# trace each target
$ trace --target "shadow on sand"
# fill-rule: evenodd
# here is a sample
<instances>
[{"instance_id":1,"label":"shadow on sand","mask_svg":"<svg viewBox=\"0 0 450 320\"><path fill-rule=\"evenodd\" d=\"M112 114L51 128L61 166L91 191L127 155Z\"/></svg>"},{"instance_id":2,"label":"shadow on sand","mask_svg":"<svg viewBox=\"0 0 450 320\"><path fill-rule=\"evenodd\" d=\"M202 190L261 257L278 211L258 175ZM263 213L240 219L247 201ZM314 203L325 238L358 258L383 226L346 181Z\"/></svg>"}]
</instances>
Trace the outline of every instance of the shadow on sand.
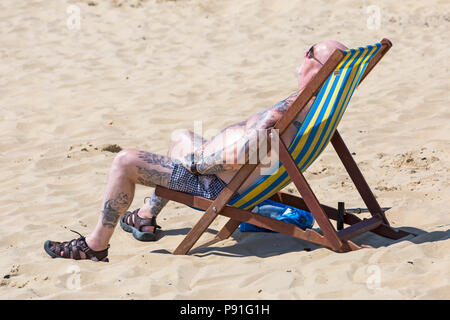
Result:
<instances>
[{"instance_id":1,"label":"shadow on sand","mask_svg":"<svg viewBox=\"0 0 450 320\"><path fill-rule=\"evenodd\" d=\"M283 234L277 233L255 232L240 232L238 228L230 237L237 242L231 245L223 246L224 241L218 242L214 245L193 249L188 254L200 257L211 255L237 257L257 256L262 258L269 257L292 252L313 251L324 247L312 243ZM374 248L387 247L400 242L408 241L415 244L440 241L450 238L450 229L443 231L436 231L428 232L421 229L409 227L396 228L415 234L416 236L410 235L397 240L393 240L385 238L370 232L355 237L350 240L359 245L364 244L372 246ZM158 240L166 236L186 235L190 230L190 228L182 228L162 231ZM171 254L171 252L165 249L158 249L150 252L154 253ZM207 229L205 233L216 235L219 231L212 229ZM200 239L199 244L204 240ZM319 231L318 228L313 230Z\"/></svg>"}]
</instances>

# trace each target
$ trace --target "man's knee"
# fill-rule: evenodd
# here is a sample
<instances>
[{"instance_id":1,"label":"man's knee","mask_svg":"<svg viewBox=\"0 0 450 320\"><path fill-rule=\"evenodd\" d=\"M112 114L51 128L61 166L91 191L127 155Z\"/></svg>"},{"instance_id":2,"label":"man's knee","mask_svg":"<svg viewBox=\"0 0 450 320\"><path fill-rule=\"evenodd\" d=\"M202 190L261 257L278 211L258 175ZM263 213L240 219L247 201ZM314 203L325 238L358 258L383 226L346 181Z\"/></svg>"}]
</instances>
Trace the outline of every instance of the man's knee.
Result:
<instances>
[{"instance_id":1,"label":"man's knee","mask_svg":"<svg viewBox=\"0 0 450 320\"><path fill-rule=\"evenodd\" d=\"M171 135L171 146L176 145L187 142L192 141L192 138L193 134L190 130L184 129L179 129L174 131L173 131Z\"/></svg>"},{"instance_id":2,"label":"man's knee","mask_svg":"<svg viewBox=\"0 0 450 320\"><path fill-rule=\"evenodd\" d=\"M138 157L138 151L137 149L133 149L129 148L131 149L124 149L119 152L114 159L112 165L113 169L123 171L121 172L126 172L135 164Z\"/></svg>"},{"instance_id":3,"label":"man's knee","mask_svg":"<svg viewBox=\"0 0 450 320\"><path fill-rule=\"evenodd\" d=\"M169 157L178 159L183 157L185 155L194 152L193 145L193 134L191 131L184 129L180 129L174 131L171 136L171 142L168 153Z\"/></svg>"}]
</instances>

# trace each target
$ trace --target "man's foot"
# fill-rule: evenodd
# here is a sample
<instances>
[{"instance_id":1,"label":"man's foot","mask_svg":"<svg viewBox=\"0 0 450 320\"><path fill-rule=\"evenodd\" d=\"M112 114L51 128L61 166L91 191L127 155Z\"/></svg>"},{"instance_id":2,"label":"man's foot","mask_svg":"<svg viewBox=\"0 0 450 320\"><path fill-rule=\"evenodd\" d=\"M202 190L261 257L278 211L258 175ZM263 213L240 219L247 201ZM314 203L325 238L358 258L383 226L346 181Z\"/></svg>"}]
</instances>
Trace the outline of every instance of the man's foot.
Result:
<instances>
[{"instance_id":1,"label":"man's foot","mask_svg":"<svg viewBox=\"0 0 450 320\"><path fill-rule=\"evenodd\" d=\"M148 219L147 217L143 218L138 214L144 210L137 209L132 212L128 211L124 214L120 220L120 224L123 230L127 232L131 232L136 239L142 241L157 241L157 229L162 228L156 224L156 216L152 215Z\"/></svg>"},{"instance_id":2,"label":"man's foot","mask_svg":"<svg viewBox=\"0 0 450 320\"><path fill-rule=\"evenodd\" d=\"M47 253L53 258L62 258L73 259L77 260L88 259L94 261L98 261L109 262L109 259L107 258L108 254L109 245L105 250L96 251L91 249L86 242L86 238L77 232L72 230L70 230L80 235L79 239L75 239L68 241L62 242L58 242L47 240L44 244L44 248Z\"/></svg>"}]
</instances>

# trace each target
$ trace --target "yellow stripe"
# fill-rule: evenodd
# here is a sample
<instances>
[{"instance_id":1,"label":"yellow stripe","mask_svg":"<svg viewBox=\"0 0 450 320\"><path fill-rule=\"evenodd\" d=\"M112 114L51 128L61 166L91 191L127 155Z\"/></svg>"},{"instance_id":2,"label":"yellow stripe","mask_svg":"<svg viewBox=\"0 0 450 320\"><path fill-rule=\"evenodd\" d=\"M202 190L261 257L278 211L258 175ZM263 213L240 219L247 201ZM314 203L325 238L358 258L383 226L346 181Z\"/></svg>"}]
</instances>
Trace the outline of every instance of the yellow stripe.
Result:
<instances>
[{"instance_id":1,"label":"yellow stripe","mask_svg":"<svg viewBox=\"0 0 450 320\"><path fill-rule=\"evenodd\" d=\"M327 87L322 99L321 100L319 106L317 107L313 118L308 125L308 126L301 138L300 141L294 150L293 149L292 155L295 159L298 156L303 149L310 135L310 134L317 123L317 119L319 116L326 101L326 97L328 96L333 85L336 79L336 76L332 76L332 78ZM315 137L314 141L315 141L317 137ZM320 126L319 129L317 130L320 130Z\"/></svg>"},{"instance_id":2,"label":"yellow stripe","mask_svg":"<svg viewBox=\"0 0 450 320\"><path fill-rule=\"evenodd\" d=\"M357 62L356 62L354 67L351 69L351 73L349 77L342 93L341 98L338 103L338 105L330 123L334 123L337 117L341 114L341 108L346 105L346 103L350 97L350 95L347 95L348 91L353 89L357 82L352 80L360 74L357 71L361 69L360 67L361 63L361 59L364 59L363 63L365 63L370 56L372 51L368 54L367 52L368 48L365 48L363 54L359 57ZM325 134L326 138L329 135L330 131L335 129L339 122L338 120L335 125L329 125ZM321 150L324 144L329 142L329 139L324 139L320 145L317 149L317 151ZM318 157L316 155L310 159L305 168L305 169ZM349 88L352 84L353 81L353 87ZM343 96L345 101L342 101ZM349 66L352 63L350 62Z\"/></svg>"},{"instance_id":3,"label":"yellow stripe","mask_svg":"<svg viewBox=\"0 0 450 320\"><path fill-rule=\"evenodd\" d=\"M273 188L265 197L263 197L257 201L242 208L242 209L246 210L269 198L277 192L287 186L291 181L289 177L289 175L287 178L283 180L283 182L279 184L277 188ZM236 206L236 204L232 205L235 206Z\"/></svg>"},{"instance_id":4,"label":"yellow stripe","mask_svg":"<svg viewBox=\"0 0 450 320\"><path fill-rule=\"evenodd\" d=\"M325 93L322 98L320 106L316 108L316 115L320 114L321 109L326 100L326 98L328 95L336 79L336 76L332 74L332 81L330 81ZM302 150L304 146L304 143L298 143L295 149L294 149L292 153L294 158L295 158L299 155ZM348 60L350 56L348 53L336 69L337 71L340 67L340 66ZM317 118L316 116L309 124L309 129L313 127ZM307 132L311 132L311 130L308 131L306 130L300 141L307 141L306 131ZM340 77L338 84L339 85L342 81L343 77ZM335 96L338 90L334 90L336 91L332 94ZM353 61L354 57L353 57L349 63Z\"/></svg>"},{"instance_id":5,"label":"yellow stripe","mask_svg":"<svg viewBox=\"0 0 450 320\"><path fill-rule=\"evenodd\" d=\"M339 70L346 61L351 55L351 50L346 51L348 52L343 52L345 53L345 57L344 58L339 64L336 68L335 70ZM357 54L358 50L356 50L355 55Z\"/></svg>"},{"instance_id":6,"label":"yellow stripe","mask_svg":"<svg viewBox=\"0 0 450 320\"><path fill-rule=\"evenodd\" d=\"M321 134L324 129L326 125L326 121L328 118L331 112L339 90L334 90L333 94L328 105L325 115L320 124L319 129L315 135L313 142L313 143L310 144L309 149L306 154L302 158L298 165L300 169L306 161L314 150L314 147L319 139ZM340 75L339 80L336 89L339 89L345 77L341 76ZM296 156L299 154L298 152ZM346 71L347 73L347 68ZM318 150L320 149L315 149Z\"/></svg>"}]
</instances>

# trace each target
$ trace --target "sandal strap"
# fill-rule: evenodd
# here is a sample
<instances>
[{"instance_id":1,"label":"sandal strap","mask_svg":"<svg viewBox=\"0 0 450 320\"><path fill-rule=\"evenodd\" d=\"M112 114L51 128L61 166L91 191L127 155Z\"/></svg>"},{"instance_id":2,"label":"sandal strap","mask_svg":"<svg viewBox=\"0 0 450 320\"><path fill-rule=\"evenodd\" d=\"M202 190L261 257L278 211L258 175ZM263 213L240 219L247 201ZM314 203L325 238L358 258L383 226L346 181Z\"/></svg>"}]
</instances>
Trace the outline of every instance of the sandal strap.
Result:
<instances>
[{"instance_id":1,"label":"sandal strap","mask_svg":"<svg viewBox=\"0 0 450 320\"><path fill-rule=\"evenodd\" d=\"M73 259L78 260L82 259L81 258L79 251L80 248L77 246L73 246L71 247L72 249L72 255Z\"/></svg>"},{"instance_id":2,"label":"sandal strap","mask_svg":"<svg viewBox=\"0 0 450 320\"><path fill-rule=\"evenodd\" d=\"M72 231L79 234L80 236L79 238L68 241L62 242L53 242L53 247L52 251L59 256L61 255L61 250L63 253L62 258L71 258L76 260L89 259L94 261L98 261L107 260L108 252L110 245L105 249L100 251L95 251L90 248L87 244L84 236L79 233L75 231L71 230ZM80 253L83 252L86 257L83 258Z\"/></svg>"},{"instance_id":3,"label":"sandal strap","mask_svg":"<svg viewBox=\"0 0 450 320\"><path fill-rule=\"evenodd\" d=\"M136 230L137 228L140 232L141 230L141 228L145 226L153 226L155 229L155 231L157 227L159 227L156 223L156 217L154 216L151 218L143 218L139 217L136 213L135 218L135 223L134 223Z\"/></svg>"},{"instance_id":4,"label":"sandal strap","mask_svg":"<svg viewBox=\"0 0 450 320\"><path fill-rule=\"evenodd\" d=\"M70 252L69 245L64 245L63 250L64 248L63 252L64 250L63 257L71 258L70 257Z\"/></svg>"},{"instance_id":5,"label":"sandal strap","mask_svg":"<svg viewBox=\"0 0 450 320\"><path fill-rule=\"evenodd\" d=\"M107 247L107 248L103 250L99 251L95 251L88 246L87 244L84 235L76 240L77 242L77 246L73 247L85 253L86 259L90 259L96 261L100 261L104 259L108 256L108 250L110 247L109 243Z\"/></svg>"},{"instance_id":6,"label":"sandal strap","mask_svg":"<svg viewBox=\"0 0 450 320\"><path fill-rule=\"evenodd\" d=\"M138 214L138 213L140 209L139 208L131 212L127 212L125 213L123 218L123 222L129 225L134 227L140 231L142 227L147 226L152 226L156 229L161 228L160 226L156 224L156 215L151 218L141 218ZM129 219L130 223L127 223ZM130 217L130 219L127 218ZM133 218L134 215L134 220Z\"/></svg>"},{"instance_id":7,"label":"sandal strap","mask_svg":"<svg viewBox=\"0 0 450 320\"><path fill-rule=\"evenodd\" d=\"M121 218L124 223L128 225L132 226L134 225L133 220L133 215L137 215L137 213L140 209L139 208L133 211L132 212L128 211L123 214L122 218Z\"/></svg>"}]
</instances>

